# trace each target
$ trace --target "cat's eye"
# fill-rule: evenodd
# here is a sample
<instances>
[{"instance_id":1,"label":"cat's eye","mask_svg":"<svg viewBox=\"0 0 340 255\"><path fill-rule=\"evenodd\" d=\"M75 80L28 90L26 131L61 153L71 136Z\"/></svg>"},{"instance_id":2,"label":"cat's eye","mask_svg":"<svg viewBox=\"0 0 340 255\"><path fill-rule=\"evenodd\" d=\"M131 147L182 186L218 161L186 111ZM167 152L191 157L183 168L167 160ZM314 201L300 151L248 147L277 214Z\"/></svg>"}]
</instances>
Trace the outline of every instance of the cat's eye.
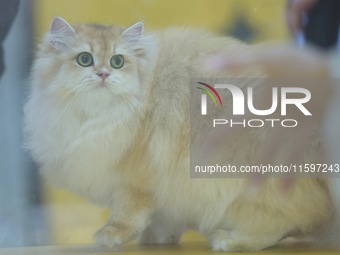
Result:
<instances>
[{"instance_id":1,"label":"cat's eye","mask_svg":"<svg viewBox=\"0 0 340 255\"><path fill-rule=\"evenodd\" d=\"M116 68L114 69L119 69L123 67L124 63L124 59L122 55L115 55L110 59L110 63L111 67Z\"/></svg>"},{"instance_id":2,"label":"cat's eye","mask_svg":"<svg viewBox=\"0 0 340 255\"><path fill-rule=\"evenodd\" d=\"M80 66L87 67L93 65L93 58L91 54L87 52L84 52L80 53L77 57L77 62Z\"/></svg>"}]
</instances>

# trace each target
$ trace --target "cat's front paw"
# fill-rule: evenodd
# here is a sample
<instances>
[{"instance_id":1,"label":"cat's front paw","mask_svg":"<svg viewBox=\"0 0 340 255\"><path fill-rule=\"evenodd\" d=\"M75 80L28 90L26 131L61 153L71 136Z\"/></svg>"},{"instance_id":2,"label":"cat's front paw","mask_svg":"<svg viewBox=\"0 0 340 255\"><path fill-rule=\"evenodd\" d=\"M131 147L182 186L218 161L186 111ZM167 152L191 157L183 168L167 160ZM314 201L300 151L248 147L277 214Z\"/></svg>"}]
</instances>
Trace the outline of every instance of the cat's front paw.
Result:
<instances>
[{"instance_id":1,"label":"cat's front paw","mask_svg":"<svg viewBox=\"0 0 340 255\"><path fill-rule=\"evenodd\" d=\"M211 249L214 251L221 252L227 252L234 251L232 252L238 251L236 252L243 251L256 250L251 247L251 243L246 242L240 238L231 235L231 233L227 230L216 230L211 233L211 234L209 238L210 240Z\"/></svg>"},{"instance_id":2,"label":"cat's front paw","mask_svg":"<svg viewBox=\"0 0 340 255\"><path fill-rule=\"evenodd\" d=\"M212 250L215 251L231 251L230 247L229 247L228 243L230 239L229 233L226 231L216 230L218 231L214 231L212 235L210 237L210 245Z\"/></svg>"},{"instance_id":3,"label":"cat's front paw","mask_svg":"<svg viewBox=\"0 0 340 255\"><path fill-rule=\"evenodd\" d=\"M94 238L96 242L99 246L109 247L113 247L118 246L129 241L130 241L136 237L137 233L138 232L133 229L119 224L107 224L99 230L97 232L94 236Z\"/></svg>"}]
</instances>

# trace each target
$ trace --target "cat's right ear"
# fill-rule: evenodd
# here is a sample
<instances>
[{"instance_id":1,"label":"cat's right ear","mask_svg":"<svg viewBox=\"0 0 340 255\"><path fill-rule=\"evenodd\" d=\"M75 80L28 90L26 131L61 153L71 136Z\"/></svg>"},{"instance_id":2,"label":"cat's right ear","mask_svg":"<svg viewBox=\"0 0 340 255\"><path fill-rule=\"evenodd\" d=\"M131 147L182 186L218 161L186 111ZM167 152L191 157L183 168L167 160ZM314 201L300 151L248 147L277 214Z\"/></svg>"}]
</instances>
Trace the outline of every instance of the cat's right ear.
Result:
<instances>
[{"instance_id":1,"label":"cat's right ear","mask_svg":"<svg viewBox=\"0 0 340 255\"><path fill-rule=\"evenodd\" d=\"M75 35L75 31L71 25L61 17L56 17L51 21L49 32L47 38L50 44L57 49L61 49L68 46L71 42Z\"/></svg>"}]
</instances>

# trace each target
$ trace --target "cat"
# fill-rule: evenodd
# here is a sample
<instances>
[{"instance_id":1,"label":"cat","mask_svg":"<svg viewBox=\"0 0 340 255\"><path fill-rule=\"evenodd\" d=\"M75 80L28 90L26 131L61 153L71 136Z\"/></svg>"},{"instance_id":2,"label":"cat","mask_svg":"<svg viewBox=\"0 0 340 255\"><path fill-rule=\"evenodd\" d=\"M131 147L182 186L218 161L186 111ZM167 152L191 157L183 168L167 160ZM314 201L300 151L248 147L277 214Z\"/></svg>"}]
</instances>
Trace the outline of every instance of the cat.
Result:
<instances>
[{"instance_id":1,"label":"cat","mask_svg":"<svg viewBox=\"0 0 340 255\"><path fill-rule=\"evenodd\" d=\"M191 79L197 77L210 77L211 73L202 67L202 60L217 52L246 52L252 48L232 38L218 36L199 29L183 28L171 28L149 34L145 33L143 23L139 22L127 28L94 24L70 24L59 16L52 20L49 31L39 47L32 70L30 94L24 110L25 114L24 128L27 146L36 162L40 165L40 171L51 183L66 188L98 205L112 209L107 223L93 236L98 244L110 247L117 246L137 238L141 244L153 244L178 243L183 232L193 228L208 238L213 251L236 251L259 250L276 244L285 237L295 233L311 233L330 218L332 208L327 181L318 179L298 179L287 200L282 193L278 179L267 179L255 196L248 197L248 180L243 178L190 179L189 163L189 84ZM237 161L233 157L235 151L241 152L238 160L246 162L255 157L257 143L238 138L237 142L226 146L226 155L232 162ZM225 75L221 72L216 77Z\"/></svg>"}]
</instances>

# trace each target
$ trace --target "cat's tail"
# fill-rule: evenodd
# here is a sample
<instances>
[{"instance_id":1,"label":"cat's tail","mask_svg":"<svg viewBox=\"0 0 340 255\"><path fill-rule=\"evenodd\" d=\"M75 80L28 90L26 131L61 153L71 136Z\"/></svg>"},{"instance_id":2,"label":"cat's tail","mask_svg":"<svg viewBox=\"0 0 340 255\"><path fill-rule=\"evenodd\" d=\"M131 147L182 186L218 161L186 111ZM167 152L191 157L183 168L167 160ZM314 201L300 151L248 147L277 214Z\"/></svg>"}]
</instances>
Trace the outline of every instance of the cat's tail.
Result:
<instances>
[{"instance_id":1,"label":"cat's tail","mask_svg":"<svg viewBox=\"0 0 340 255\"><path fill-rule=\"evenodd\" d=\"M325 226L323 228L315 237L315 242L318 247L328 248L335 249L340 249L340 179L332 179L329 181L330 185L330 193L334 207L334 211L332 216Z\"/></svg>"}]
</instances>

